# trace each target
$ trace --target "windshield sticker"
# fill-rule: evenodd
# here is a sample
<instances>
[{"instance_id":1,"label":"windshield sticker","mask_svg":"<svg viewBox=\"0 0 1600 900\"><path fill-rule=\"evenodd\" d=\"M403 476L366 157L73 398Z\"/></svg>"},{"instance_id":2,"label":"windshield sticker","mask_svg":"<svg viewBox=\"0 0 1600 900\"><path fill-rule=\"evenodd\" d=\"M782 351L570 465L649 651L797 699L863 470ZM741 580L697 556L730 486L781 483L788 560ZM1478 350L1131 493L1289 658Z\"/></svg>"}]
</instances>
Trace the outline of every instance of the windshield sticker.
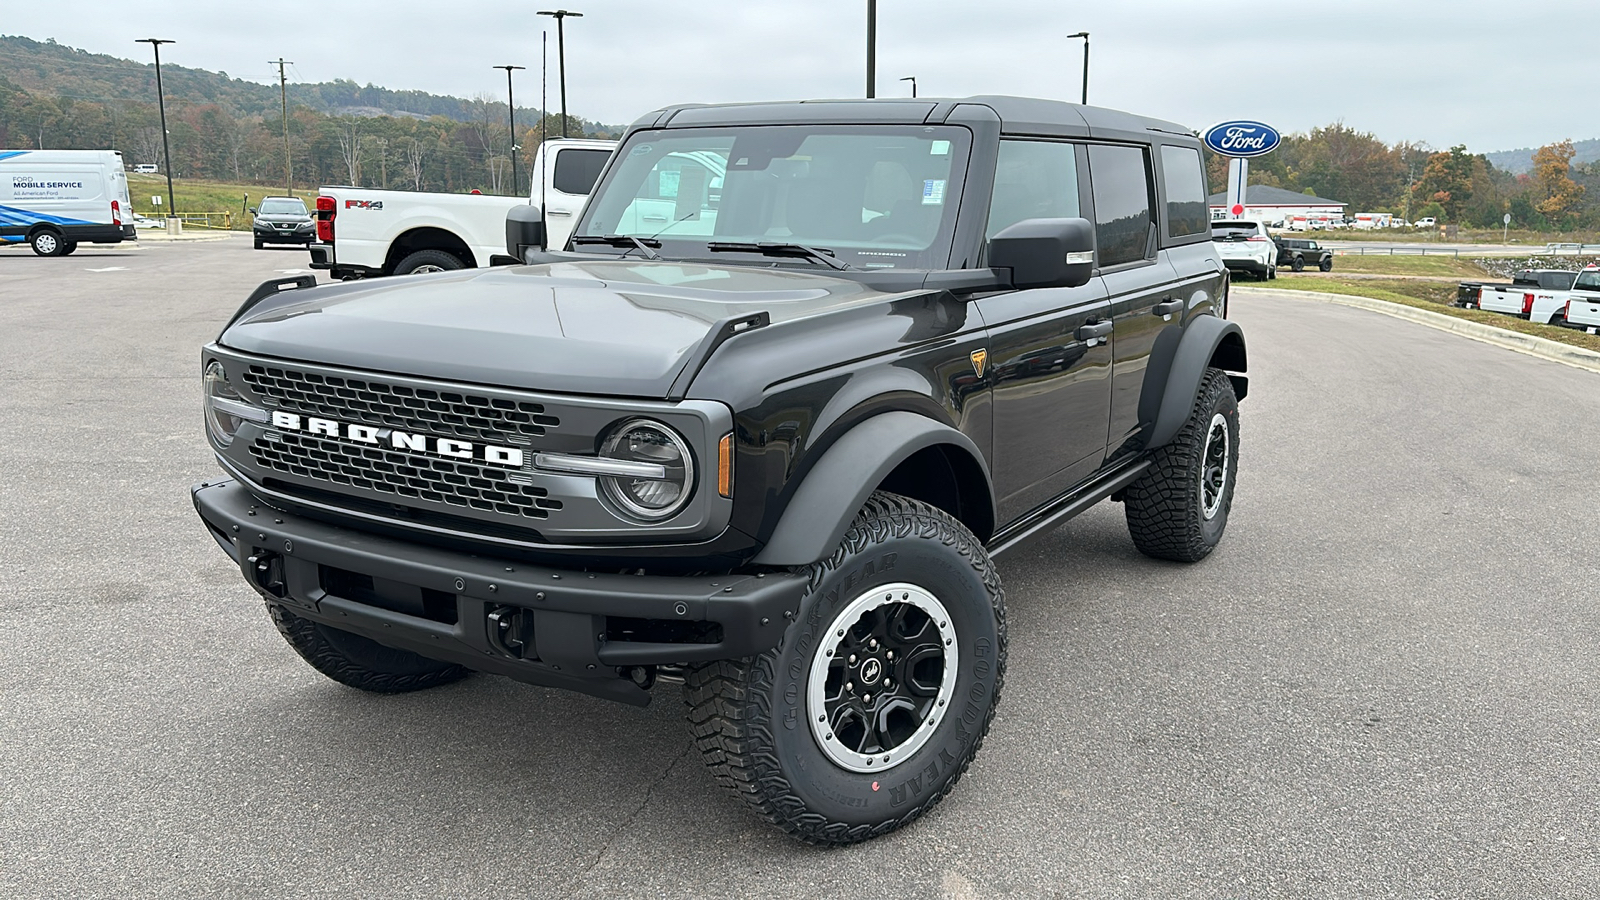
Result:
<instances>
[{"instance_id":1,"label":"windshield sticker","mask_svg":"<svg viewBox=\"0 0 1600 900\"><path fill-rule=\"evenodd\" d=\"M935 140L931 142L931 150L930 155L939 156L949 155L951 142L947 140Z\"/></svg>"},{"instance_id":2,"label":"windshield sticker","mask_svg":"<svg viewBox=\"0 0 1600 900\"><path fill-rule=\"evenodd\" d=\"M922 205L943 205L947 180L941 179L929 179L924 181L924 190L922 200Z\"/></svg>"},{"instance_id":3,"label":"windshield sticker","mask_svg":"<svg viewBox=\"0 0 1600 900\"><path fill-rule=\"evenodd\" d=\"M642 144L633 148L630 155L638 156L647 155L653 152L653 146L650 144Z\"/></svg>"}]
</instances>

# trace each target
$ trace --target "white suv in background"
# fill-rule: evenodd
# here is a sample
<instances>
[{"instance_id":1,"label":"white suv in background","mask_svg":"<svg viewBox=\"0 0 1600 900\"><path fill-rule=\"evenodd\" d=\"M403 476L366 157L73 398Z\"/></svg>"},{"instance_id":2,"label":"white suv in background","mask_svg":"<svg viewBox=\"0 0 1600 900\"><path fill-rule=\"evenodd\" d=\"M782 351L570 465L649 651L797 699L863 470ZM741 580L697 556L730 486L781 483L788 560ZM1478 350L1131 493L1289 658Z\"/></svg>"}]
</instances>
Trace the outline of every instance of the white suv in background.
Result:
<instances>
[{"instance_id":1,"label":"white suv in background","mask_svg":"<svg viewBox=\"0 0 1600 900\"><path fill-rule=\"evenodd\" d=\"M1262 280L1276 278L1278 249L1264 225L1260 222L1239 220L1212 221L1212 240L1222 261L1231 272L1240 271L1247 272Z\"/></svg>"}]
</instances>

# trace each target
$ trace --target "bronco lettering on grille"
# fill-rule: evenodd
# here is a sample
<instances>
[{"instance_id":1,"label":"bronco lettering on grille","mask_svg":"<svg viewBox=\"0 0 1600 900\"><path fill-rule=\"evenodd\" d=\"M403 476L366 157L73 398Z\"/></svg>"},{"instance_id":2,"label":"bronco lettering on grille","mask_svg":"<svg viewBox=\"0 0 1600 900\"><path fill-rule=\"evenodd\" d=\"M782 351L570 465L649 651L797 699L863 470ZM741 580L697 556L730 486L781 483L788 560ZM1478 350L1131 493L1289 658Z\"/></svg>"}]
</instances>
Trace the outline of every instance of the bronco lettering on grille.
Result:
<instances>
[{"instance_id":1,"label":"bronco lettering on grille","mask_svg":"<svg viewBox=\"0 0 1600 900\"><path fill-rule=\"evenodd\" d=\"M366 425L344 423L329 419L305 416L279 410L272 413L272 427L286 431L303 432L348 440L356 443L388 447L395 450L431 453L452 459L472 459L493 465L516 469L524 465L523 449L432 436Z\"/></svg>"}]
</instances>

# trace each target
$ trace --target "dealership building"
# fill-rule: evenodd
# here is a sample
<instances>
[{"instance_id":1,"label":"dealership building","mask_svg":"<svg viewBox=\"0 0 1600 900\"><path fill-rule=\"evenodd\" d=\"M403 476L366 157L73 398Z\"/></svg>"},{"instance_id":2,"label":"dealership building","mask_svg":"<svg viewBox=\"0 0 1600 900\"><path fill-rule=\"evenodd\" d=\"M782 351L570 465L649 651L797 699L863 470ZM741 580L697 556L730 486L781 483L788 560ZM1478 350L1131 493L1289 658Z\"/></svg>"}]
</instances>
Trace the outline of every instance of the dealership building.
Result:
<instances>
[{"instance_id":1,"label":"dealership building","mask_svg":"<svg viewBox=\"0 0 1600 900\"><path fill-rule=\"evenodd\" d=\"M1212 220L1235 219L1248 219L1261 221L1271 226L1286 227L1292 222L1319 224L1326 221L1343 219L1349 204L1316 196L1263 185L1249 185L1246 189L1246 203L1242 214L1234 216L1228 205L1226 193L1212 194L1208 200Z\"/></svg>"}]
</instances>

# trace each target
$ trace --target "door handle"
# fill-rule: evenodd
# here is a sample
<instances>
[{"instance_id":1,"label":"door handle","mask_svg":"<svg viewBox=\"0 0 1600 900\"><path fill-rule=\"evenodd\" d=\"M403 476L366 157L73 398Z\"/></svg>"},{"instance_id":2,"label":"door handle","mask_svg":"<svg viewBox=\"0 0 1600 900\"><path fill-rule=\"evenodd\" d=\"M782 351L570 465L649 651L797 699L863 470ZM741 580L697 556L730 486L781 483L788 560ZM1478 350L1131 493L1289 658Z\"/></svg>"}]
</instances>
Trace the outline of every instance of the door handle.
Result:
<instances>
[{"instance_id":1,"label":"door handle","mask_svg":"<svg viewBox=\"0 0 1600 900\"><path fill-rule=\"evenodd\" d=\"M551 209L547 210L547 214L553 216L569 217L573 214L569 211Z\"/></svg>"},{"instance_id":2,"label":"door handle","mask_svg":"<svg viewBox=\"0 0 1600 900\"><path fill-rule=\"evenodd\" d=\"M1079 327L1074 334L1079 341L1088 341L1108 336L1112 333L1114 324L1111 320L1088 324Z\"/></svg>"},{"instance_id":3,"label":"door handle","mask_svg":"<svg viewBox=\"0 0 1600 900\"><path fill-rule=\"evenodd\" d=\"M1157 304L1152 307L1152 314L1159 316L1164 316L1181 311L1184 306L1184 302L1180 299L1168 299Z\"/></svg>"}]
</instances>

